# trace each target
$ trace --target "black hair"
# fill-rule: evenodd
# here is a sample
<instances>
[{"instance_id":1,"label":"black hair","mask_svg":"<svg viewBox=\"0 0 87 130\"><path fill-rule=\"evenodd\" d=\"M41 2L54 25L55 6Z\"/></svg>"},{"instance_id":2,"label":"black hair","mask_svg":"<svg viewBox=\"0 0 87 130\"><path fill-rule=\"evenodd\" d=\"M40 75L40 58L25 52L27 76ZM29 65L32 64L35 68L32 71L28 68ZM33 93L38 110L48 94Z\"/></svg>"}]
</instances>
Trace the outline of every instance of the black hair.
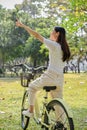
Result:
<instances>
[{"instance_id":1,"label":"black hair","mask_svg":"<svg viewBox=\"0 0 87 130\"><path fill-rule=\"evenodd\" d=\"M59 27L57 25L54 29L55 31L60 33L58 37L57 41L61 46L62 52L63 50L63 55L62 60L65 61L69 59L71 54L70 51L68 44L66 40L66 32L64 28L63 27Z\"/></svg>"}]
</instances>

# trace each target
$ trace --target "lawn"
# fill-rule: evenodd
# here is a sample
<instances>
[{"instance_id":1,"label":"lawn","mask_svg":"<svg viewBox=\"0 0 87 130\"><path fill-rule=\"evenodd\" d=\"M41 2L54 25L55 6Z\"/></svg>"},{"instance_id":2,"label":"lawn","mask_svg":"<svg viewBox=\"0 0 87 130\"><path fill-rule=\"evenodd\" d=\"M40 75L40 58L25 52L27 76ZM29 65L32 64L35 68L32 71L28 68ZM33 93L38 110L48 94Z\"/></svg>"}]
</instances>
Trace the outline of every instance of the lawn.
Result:
<instances>
[{"instance_id":1,"label":"lawn","mask_svg":"<svg viewBox=\"0 0 87 130\"><path fill-rule=\"evenodd\" d=\"M20 120L21 103L23 92L24 92L24 88L20 86L20 79L14 78L6 78L2 79L1 77L0 82L0 130L22 130ZM75 130L87 130L87 73L83 73L79 74L65 74L64 91L64 99L68 104L71 108L73 113L73 117L75 126ZM37 128L34 129L37 130Z\"/></svg>"}]
</instances>

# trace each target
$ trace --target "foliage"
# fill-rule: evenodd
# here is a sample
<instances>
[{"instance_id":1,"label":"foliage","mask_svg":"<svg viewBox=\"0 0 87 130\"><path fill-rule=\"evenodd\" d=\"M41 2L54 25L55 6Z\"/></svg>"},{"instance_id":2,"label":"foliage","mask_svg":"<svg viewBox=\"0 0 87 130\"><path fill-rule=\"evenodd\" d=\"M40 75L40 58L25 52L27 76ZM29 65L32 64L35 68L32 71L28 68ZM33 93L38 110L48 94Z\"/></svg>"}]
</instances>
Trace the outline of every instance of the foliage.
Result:
<instances>
[{"instance_id":1,"label":"foliage","mask_svg":"<svg viewBox=\"0 0 87 130\"><path fill-rule=\"evenodd\" d=\"M38 50L40 50L40 45L41 43L40 42L35 40L34 38L30 38L26 43L25 50L26 55L31 57L31 61L33 62L33 66L36 66L38 61L40 61L37 59L41 59L41 58L40 54Z\"/></svg>"},{"instance_id":2,"label":"foliage","mask_svg":"<svg viewBox=\"0 0 87 130\"><path fill-rule=\"evenodd\" d=\"M9 12L6 12L5 10L3 17L4 16L4 19L1 20L1 22L0 22L0 28L1 28L1 31L0 31L0 59L1 59L1 61L3 61L3 64L4 64L4 62L7 62L7 61L11 60L17 57L23 56L23 47L24 47L24 43L27 38L27 36L28 36L26 32L20 28L15 27L15 24L12 18L12 14L14 13L10 11ZM1 15L2 15L2 11L1 11ZM5 17L4 15L6 15ZM3 10L3 9L2 9ZM25 35L26 34L26 35Z\"/></svg>"},{"instance_id":3,"label":"foliage","mask_svg":"<svg viewBox=\"0 0 87 130\"><path fill-rule=\"evenodd\" d=\"M73 0L65 0L67 1L61 0L54 0L56 1L51 0L47 1L48 0L42 1L44 0L23 0L23 2L24 3L15 5L15 9L9 10L7 10L1 6L0 7L0 60L3 65L8 61L11 61L19 57L31 57L31 58L33 62L33 65L38 64L44 64L45 60L48 62L48 52L44 45L42 47L40 42L32 38L30 38L30 35L23 29L15 27L15 18L19 19L25 24L29 26L33 29L37 31L42 35L47 38L49 37L50 33L54 26L59 25L57 26L62 26L66 29L67 33L67 40L70 46L72 55L71 58L73 58L73 56L81 54L82 56L86 55L87 53L87 22L87 4L86 0L77 0L79 1ZM80 54L80 52L81 48L83 50ZM36 59L38 63L34 63L35 62ZM36 53L37 55L33 54Z\"/></svg>"}]
</instances>

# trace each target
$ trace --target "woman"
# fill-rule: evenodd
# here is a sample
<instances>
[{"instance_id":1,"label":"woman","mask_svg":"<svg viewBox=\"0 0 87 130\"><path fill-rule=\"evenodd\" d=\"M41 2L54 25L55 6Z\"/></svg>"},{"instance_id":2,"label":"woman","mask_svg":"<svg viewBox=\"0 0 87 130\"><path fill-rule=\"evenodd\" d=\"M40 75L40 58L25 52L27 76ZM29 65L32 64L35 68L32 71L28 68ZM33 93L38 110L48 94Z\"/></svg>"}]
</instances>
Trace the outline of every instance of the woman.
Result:
<instances>
[{"instance_id":1,"label":"woman","mask_svg":"<svg viewBox=\"0 0 87 130\"><path fill-rule=\"evenodd\" d=\"M69 59L70 55L70 51L68 45L66 41L66 33L64 28L62 27L54 27L54 30L51 32L50 37L51 38L47 39L42 36L38 33L33 30L29 27L25 25L19 21L17 21L16 24L16 26L24 28L26 31L40 41L40 42L45 44L49 51L49 65L45 73L40 76L40 77L33 81L29 84L29 110L23 111L23 114L26 116L31 117L33 116L34 106L36 92L42 88L44 87L42 86L54 86L58 87L55 89L57 90L51 91L52 98L62 98L63 96L63 82L64 78L63 74L63 70L65 63L65 61Z\"/></svg>"}]
</instances>

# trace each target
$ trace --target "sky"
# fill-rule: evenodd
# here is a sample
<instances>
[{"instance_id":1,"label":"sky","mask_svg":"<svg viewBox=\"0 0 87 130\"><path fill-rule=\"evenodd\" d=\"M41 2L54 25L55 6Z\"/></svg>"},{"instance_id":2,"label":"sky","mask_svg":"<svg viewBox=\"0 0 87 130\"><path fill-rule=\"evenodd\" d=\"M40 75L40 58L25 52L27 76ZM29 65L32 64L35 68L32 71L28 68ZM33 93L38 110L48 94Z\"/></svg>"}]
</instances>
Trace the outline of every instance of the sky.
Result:
<instances>
[{"instance_id":1,"label":"sky","mask_svg":"<svg viewBox=\"0 0 87 130\"><path fill-rule=\"evenodd\" d=\"M5 8L9 9L13 9L15 4L20 4L24 1L22 0L0 0L0 4Z\"/></svg>"}]
</instances>

